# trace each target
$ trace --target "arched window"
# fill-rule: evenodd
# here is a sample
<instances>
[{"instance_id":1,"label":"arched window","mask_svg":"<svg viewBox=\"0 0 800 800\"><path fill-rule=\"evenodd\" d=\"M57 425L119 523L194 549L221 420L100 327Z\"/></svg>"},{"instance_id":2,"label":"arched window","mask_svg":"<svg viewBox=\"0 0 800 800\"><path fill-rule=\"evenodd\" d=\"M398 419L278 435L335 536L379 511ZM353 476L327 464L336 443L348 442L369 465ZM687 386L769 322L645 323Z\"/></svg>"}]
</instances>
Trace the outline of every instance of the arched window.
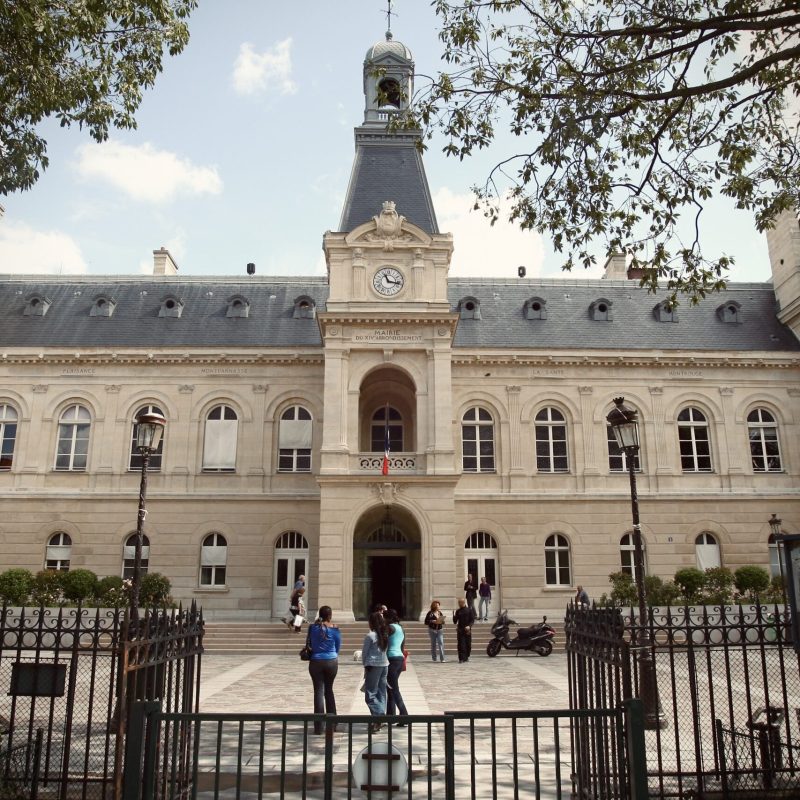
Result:
<instances>
[{"instance_id":1,"label":"arched window","mask_svg":"<svg viewBox=\"0 0 800 800\"><path fill-rule=\"evenodd\" d=\"M309 411L301 406L291 406L281 414L279 426L279 447L278 470L282 472L307 472L311 471L312 417Z\"/></svg>"},{"instance_id":2,"label":"arched window","mask_svg":"<svg viewBox=\"0 0 800 800\"><path fill-rule=\"evenodd\" d=\"M91 421L91 415L85 407L75 404L67 407L61 415L58 427L58 438L55 470L76 471L86 471Z\"/></svg>"},{"instance_id":3,"label":"arched window","mask_svg":"<svg viewBox=\"0 0 800 800\"><path fill-rule=\"evenodd\" d=\"M200 565L200 586L212 587L226 585L227 542L224 536L216 531L206 536L202 543Z\"/></svg>"},{"instance_id":4,"label":"arched window","mask_svg":"<svg viewBox=\"0 0 800 800\"><path fill-rule=\"evenodd\" d=\"M494 426L492 416L486 409L475 407L468 410L464 415L462 421L462 469L466 472L495 472L494 437Z\"/></svg>"},{"instance_id":5,"label":"arched window","mask_svg":"<svg viewBox=\"0 0 800 800\"><path fill-rule=\"evenodd\" d=\"M399 109L402 95L400 84L395 78L388 77L381 80L378 85L379 93L380 110Z\"/></svg>"},{"instance_id":6,"label":"arched window","mask_svg":"<svg viewBox=\"0 0 800 800\"><path fill-rule=\"evenodd\" d=\"M712 468L709 429L705 415L698 408L688 407L680 411L678 418L678 431L681 465L683 472L711 472Z\"/></svg>"},{"instance_id":7,"label":"arched window","mask_svg":"<svg viewBox=\"0 0 800 800\"><path fill-rule=\"evenodd\" d=\"M300 533L296 531L285 531L276 542L275 547L279 549L308 549L309 545L305 537Z\"/></svg>"},{"instance_id":8,"label":"arched window","mask_svg":"<svg viewBox=\"0 0 800 800\"><path fill-rule=\"evenodd\" d=\"M123 579L133 579L135 563L135 552L137 535L134 533L126 538L123 550L123 568L122 575ZM149 539L146 534L142 534L142 542L140 566L140 575L147 574L149 567L150 543Z\"/></svg>"},{"instance_id":9,"label":"arched window","mask_svg":"<svg viewBox=\"0 0 800 800\"><path fill-rule=\"evenodd\" d=\"M70 565L72 541L70 536L64 532L57 532L50 537L46 548L45 565L45 569L59 571L69 571Z\"/></svg>"},{"instance_id":10,"label":"arched window","mask_svg":"<svg viewBox=\"0 0 800 800\"><path fill-rule=\"evenodd\" d=\"M711 532L702 532L696 537L695 546L697 568L703 571L710 568L721 567L720 549L716 538Z\"/></svg>"},{"instance_id":11,"label":"arched window","mask_svg":"<svg viewBox=\"0 0 800 800\"><path fill-rule=\"evenodd\" d=\"M756 408L748 414L747 421L752 467L755 472L782 472L782 465L778 439L777 425L773 416L770 412L762 408Z\"/></svg>"},{"instance_id":12,"label":"arched window","mask_svg":"<svg viewBox=\"0 0 800 800\"><path fill-rule=\"evenodd\" d=\"M137 425L135 421L132 426L132 433L129 462L129 470L141 471L142 465L142 457L137 447ZM164 440L164 434L163 432L157 449L151 453L148 465L148 472L156 472L161 470ZM152 404L143 406L136 411L134 419L145 413L155 413L164 416L163 412L160 407Z\"/></svg>"},{"instance_id":13,"label":"arched window","mask_svg":"<svg viewBox=\"0 0 800 800\"><path fill-rule=\"evenodd\" d=\"M387 413L388 415L388 437L391 452L403 452L403 424L402 417L398 411L392 407L382 406L374 412L371 422L371 452L384 452L387 427Z\"/></svg>"},{"instance_id":14,"label":"arched window","mask_svg":"<svg viewBox=\"0 0 800 800\"><path fill-rule=\"evenodd\" d=\"M550 586L572 586L570 559L570 547L568 539L563 534L551 534L545 542L545 558L546 584Z\"/></svg>"},{"instance_id":15,"label":"arched window","mask_svg":"<svg viewBox=\"0 0 800 800\"><path fill-rule=\"evenodd\" d=\"M0 404L0 471L10 470L12 466L16 439L18 415L14 407L7 404Z\"/></svg>"},{"instance_id":16,"label":"arched window","mask_svg":"<svg viewBox=\"0 0 800 800\"><path fill-rule=\"evenodd\" d=\"M226 471L231 472L235 470L238 433L238 418L234 409L227 405L221 404L211 409L205 421L205 431L203 457L203 471Z\"/></svg>"},{"instance_id":17,"label":"arched window","mask_svg":"<svg viewBox=\"0 0 800 800\"><path fill-rule=\"evenodd\" d=\"M547 407L538 412L535 418L535 429L537 472L568 472L567 438L566 433L566 422L563 414L556 408Z\"/></svg>"},{"instance_id":18,"label":"arched window","mask_svg":"<svg viewBox=\"0 0 800 800\"><path fill-rule=\"evenodd\" d=\"M635 577L635 549L633 533L627 533L621 537L620 546L621 571ZM646 575L647 569L646 550L644 538L642 538L643 571Z\"/></svg>"}]
</instances>

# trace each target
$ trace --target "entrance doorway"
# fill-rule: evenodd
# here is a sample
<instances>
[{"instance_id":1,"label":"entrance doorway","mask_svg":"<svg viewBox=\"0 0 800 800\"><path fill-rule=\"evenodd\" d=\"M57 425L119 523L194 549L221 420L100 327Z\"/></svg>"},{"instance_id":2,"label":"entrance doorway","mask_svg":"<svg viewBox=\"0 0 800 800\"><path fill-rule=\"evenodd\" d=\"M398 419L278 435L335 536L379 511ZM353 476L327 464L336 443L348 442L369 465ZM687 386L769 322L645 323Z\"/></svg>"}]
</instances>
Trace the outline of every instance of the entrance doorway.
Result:
<instances>
[{"instance_id":1,"label":"entrance doorway","mask_svg":"<svg viewBox=\"0 0 800 800\"><path fill-rule=\"evenodd\" d=\"M418 528L415 520L404 510L391 507L387 509L380 505L365 514L357 525L353 545L353 611L357 619L366 619L376 606L382 604L397 611L402 619L417 619L421 608L421 554Z\"/></svg>"},{"instance_id":2,"label":"entrance doorway","mask_svg":"<svg viewBox=\"0 0 800 800\"><path fill-rule=\"evenodd\" d=\"M369 556L369 570L371 581L371 599L370 610L374 610L377 605L382 604L397 611L401 618L405 618L405 603L403 595L403 582L405 570L405 556L387 556Z\"/></svg>"}]
</instances>

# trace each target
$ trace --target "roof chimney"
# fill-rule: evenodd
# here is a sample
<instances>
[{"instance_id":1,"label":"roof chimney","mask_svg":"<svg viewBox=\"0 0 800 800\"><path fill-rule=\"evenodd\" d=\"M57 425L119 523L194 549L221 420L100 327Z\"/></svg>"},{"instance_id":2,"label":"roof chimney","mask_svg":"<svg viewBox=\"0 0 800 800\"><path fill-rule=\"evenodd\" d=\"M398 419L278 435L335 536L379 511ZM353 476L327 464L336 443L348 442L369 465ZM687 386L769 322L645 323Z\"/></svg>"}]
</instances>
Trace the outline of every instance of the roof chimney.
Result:
<instances>
[{"instance_id":1,"label":"roof chimney","mask_svg":"<svg viewBox=\"0 0 800 800\"><path fill-rule=\"evenodd\" d=\"M160 249L153 251L154 263L153 275L176 275L178 271L178 267L168 250L162 246Z\"/></svg>"},{"instance_id":2,"label":"roof chimney","mask_svg":"<svg viewBox=\"0 0 800 800\"><path fill-rule=\"evenodd\" d=\"M604 268L604 274L602 278L612 280L624 280L629 277L626 267L626 255L618 251L611 251L608 256Z\"/></svg>"}]
</instances>

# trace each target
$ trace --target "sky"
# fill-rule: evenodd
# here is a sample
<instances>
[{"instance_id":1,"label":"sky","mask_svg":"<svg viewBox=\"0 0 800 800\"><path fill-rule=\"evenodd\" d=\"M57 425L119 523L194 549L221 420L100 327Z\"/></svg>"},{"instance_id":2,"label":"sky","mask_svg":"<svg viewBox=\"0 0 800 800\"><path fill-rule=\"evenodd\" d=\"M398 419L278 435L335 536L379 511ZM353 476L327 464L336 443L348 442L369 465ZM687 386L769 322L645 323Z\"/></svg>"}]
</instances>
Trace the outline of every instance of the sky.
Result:
<instances>
[{"instance_id":1,"label":"sky","mask_svg":"<svg viewBox=\"0 0 800 800\"><path fill-rule=\"evenodd\" d=\"M97 144L84 131L43 125L51 165L32 190L0 198L6 214L0 221L0 273L120 275L152 273L154 248L168 247L183 275L245 276L247 262L254 262L259 275L324 275L322 236L326 230L337 230L354 154L353 128L363 120L362 70L365 53L387 30L384 0L202 0L190 19L191 40L181 56L165 58L164 70L139 107L135 131L112 131L107 143ZM546 238L500 222L492 228L472 206L471 186L482 182L494 162L518 146L518 141L462 162L442 154L442 139L433 139L424 158L440 229L455 236L451 276L516 277L518 266L525 265L528 277L600 277L602 267L563 274L561 257ZM706 254L727 253L737 259L729 279L736 281L764 281L770 278L765 236L756 232L750 216L722 199L713 202L704 230ZM427 0L400 0L394 4L393 35L413 51L419 84L441 67L438 19Z\"/></svg>"}]
</instances>

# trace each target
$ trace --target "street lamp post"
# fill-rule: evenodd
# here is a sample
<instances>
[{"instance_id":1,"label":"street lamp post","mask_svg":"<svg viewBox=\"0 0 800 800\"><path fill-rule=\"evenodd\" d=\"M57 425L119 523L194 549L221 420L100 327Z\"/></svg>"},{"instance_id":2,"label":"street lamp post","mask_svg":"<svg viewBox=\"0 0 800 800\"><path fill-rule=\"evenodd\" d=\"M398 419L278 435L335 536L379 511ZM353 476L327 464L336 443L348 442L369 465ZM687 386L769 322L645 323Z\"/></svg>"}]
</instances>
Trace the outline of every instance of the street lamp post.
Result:
<instances>
[{"instance_id":1,"label":"street lamp post","mask_svg":"<svg viewBox=\"0 0 800 800\"><path fill-rule=\"evenodd\" d=\"M637 411L624 405L624 397L614 398L615 406L607 416L607 423L611 427L618 445L625 454L629 475L633 526L635 583L637 591L639 624L636 637L636 649L638 653L639 677L639 690L644 710L645 728L652 729L662 727L664 720L661 709L654 663L652 657L652 641L650 632L644 582L644 563L635 469L635 459L640 447Z\"/></svg>"},{"instance_id":2,"label":"street lamp post","mask_svg":"<svg viewBox=\"0 0 800 800\"><path fill-rule=\"evenodd\" d=\"M788 612L786 587L783 566L783 543L782 520L772 513L768 522L774 542L775 542L782 588L784 605Z\"/></svg>"},{"instance_id":3,"label":"street lamp post","mask_svg":"<svg viewBox=\"0 0 800 800\"><path fill-rule=\"evenodd\" d=\"M147 470L152 452L157 449L161 440L166 420L160 413L142 413L136 419L136 446L141 456L141 473L133 574L130 598L130 612L131 626L134 631L138 630L139 610L139 600L141 584L141 564L144 522L146 517Z\"/></svg>"}]
</instances>

